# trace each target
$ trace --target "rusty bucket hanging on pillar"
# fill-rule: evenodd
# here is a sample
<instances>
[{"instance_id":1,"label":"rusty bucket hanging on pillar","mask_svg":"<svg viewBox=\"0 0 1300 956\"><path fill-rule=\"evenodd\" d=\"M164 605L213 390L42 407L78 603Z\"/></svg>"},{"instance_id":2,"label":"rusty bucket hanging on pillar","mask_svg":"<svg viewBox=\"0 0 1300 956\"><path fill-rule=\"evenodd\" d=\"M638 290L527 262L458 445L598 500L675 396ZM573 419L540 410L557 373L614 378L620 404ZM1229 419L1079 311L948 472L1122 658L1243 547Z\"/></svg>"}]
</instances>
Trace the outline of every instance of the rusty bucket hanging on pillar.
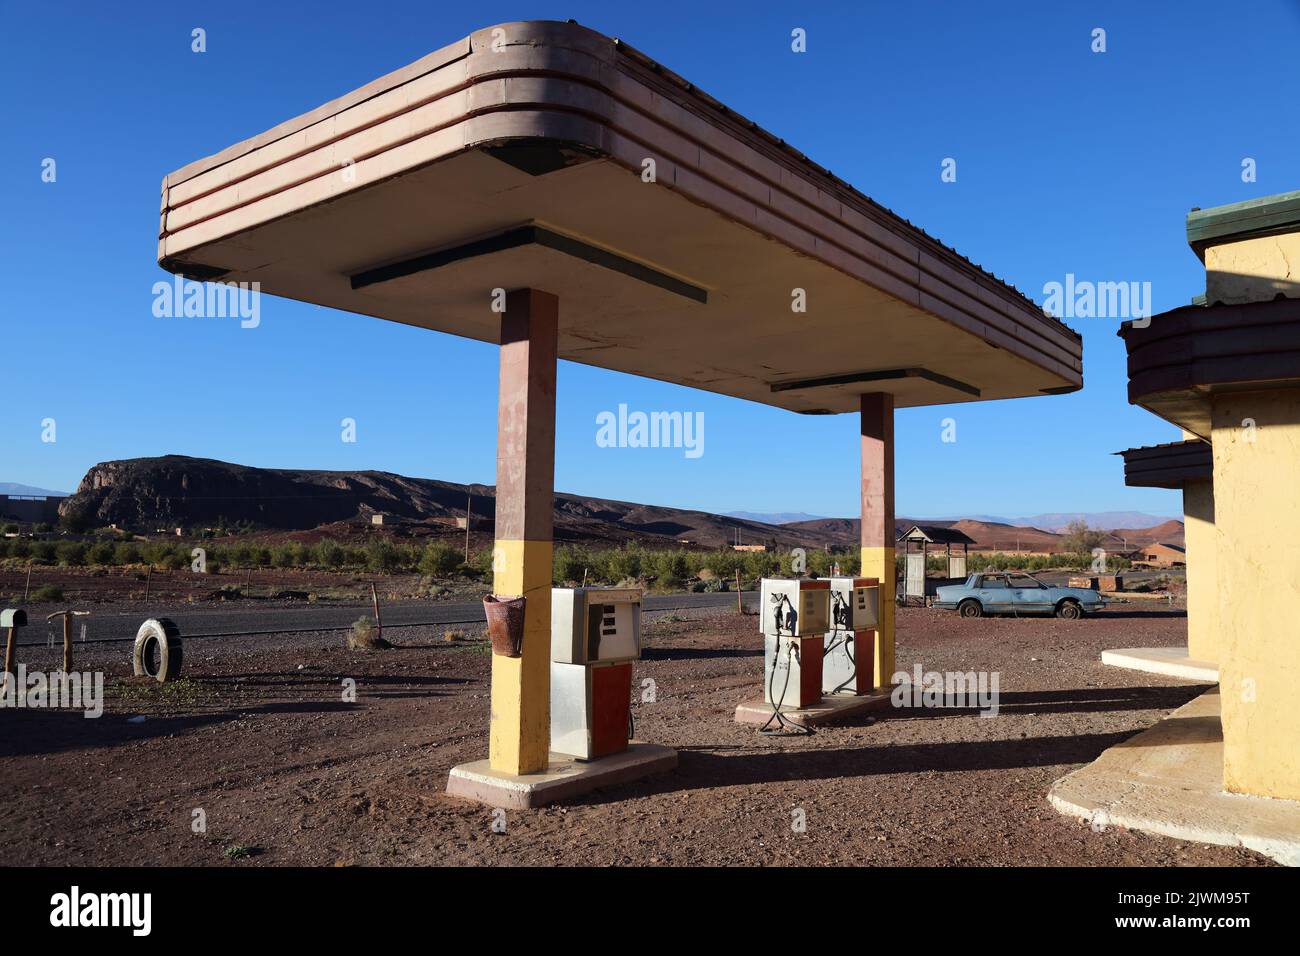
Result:
<instances>
[{"instance_id":1,"label":"rusty bucket hanging on pillar","mask_svg":"<svg viewBox=\"0 0 1300 956\"><path fill-rule=\"evenodd\" d=\"M493 654L513 658L522 657L522 643L524 632L524 620L525 600L524 596L512 597L499 597L489 594L484 596L483 602Z\"/></svg>"}]
</instances>

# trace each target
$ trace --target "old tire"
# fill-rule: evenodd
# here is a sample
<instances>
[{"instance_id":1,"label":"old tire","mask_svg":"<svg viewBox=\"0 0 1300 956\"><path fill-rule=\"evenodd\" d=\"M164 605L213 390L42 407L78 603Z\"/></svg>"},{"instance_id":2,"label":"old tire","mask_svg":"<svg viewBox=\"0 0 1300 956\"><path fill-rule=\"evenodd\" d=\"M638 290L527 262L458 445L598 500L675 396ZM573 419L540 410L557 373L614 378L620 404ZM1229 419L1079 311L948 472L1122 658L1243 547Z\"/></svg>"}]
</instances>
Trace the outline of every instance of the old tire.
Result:
<instances>
[{"instance_id":1,"label":"old tire","mask_svg":"<svg viewBox=\"0 0 1300 956\"><path fill-rule=\"evenodd\" d=\"M183 664L183 650L179 628L168 618L146 620L140 627L135 640L133 655L133 670L135 675L152 677L161 683L176 679L179 675Z\"/></svg>"},{"instance_id":2,"label":"old tire","mask_svg":"<svg viewBox=\"0 0 1300 956\"><path fill-rule=\"evenodd\" d=\"M958 606L958 612L961 617L966 618L979 618L983 616L983 611L982 607L978 601L973 599L967 599L960 602Z\"/></svg>"},{"instance_id":3,"label":"old tire","mask_svg":"<svg viewBox=\"0 0 1300 956\"><path fill-rule=\"evenodd\" d=\"M1071 620L1079 620L1083 615L1082 609L1078 602L1068 599L1063 601L1058 605L1055 613L1057 618Z\"/></svg>"}]
</instances>

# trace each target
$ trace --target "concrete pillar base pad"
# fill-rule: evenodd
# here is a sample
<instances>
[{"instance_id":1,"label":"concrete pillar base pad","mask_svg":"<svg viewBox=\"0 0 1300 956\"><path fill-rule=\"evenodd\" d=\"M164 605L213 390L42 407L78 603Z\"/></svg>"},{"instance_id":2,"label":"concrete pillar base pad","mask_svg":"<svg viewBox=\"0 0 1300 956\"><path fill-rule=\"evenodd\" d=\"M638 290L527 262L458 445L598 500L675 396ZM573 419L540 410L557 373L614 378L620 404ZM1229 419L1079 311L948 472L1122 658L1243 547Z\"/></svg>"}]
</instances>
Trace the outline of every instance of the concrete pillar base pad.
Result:
<instances>
[{"instance_id":1,"label":"concrete pillar base pad","mask_svg":"<svg viewBox=\"0 0 1300 956\"><path fill-rule=\"evenodd\" d=\"M1085 819L1097 830L1115 826L1186 840L1251 849L1285 865L1300 866L1300 802L1224 792L1222 782L1223 748L1218 689L1199 696L1147 730L1105 751L1096 761L1055 782L1047 799L1060 813Z\"/></svg>"},{"instance_id":2,"label":"concrete pillar base pad","mask_svg":"<svg viewBox=\"0 0 1300 956\"><path fill-rule=\"evenodd\" d=\"M811 727L843 721L865 713L889 709L892 688L883 688L860 695L839 695L822 697L818 704L800 709L781 707L781 714L788 721L800 726ZM759 698L738 705L735 712L735 722L743 724L764 725L772 715L772 706Z\"/></svg>"},{"instance_id":3,"label":"concrete pillar base pad","mask_svg":"<svg viewBox=\"0 0 1300 956\"><path fill-rule=\"evenodd\" d=\"M1154 647L1150 648L1128 648L1102 651L1101 658L1102 664L1208 683L1219 683L1217 663L1189 658L1186 647Z\"/></svg>"},{"instance_id":4,"label":"concrete pillar base pad","mask_svg":"<svg viewBox=\"0 0 1300 956\"><path fill-rule=\"evenodd\" d=\"M677 752L671 748L652 744L632 742L626 751L591 761L581 761L567 755L551 753L549 767L544 773L517 775L492 770L487 759L455 766L449 773L447 794L506 809L526 809L546 806L582 795L601 787L630 782L657 773L675 769L678 762Z\"/></svg>"}]
</instances>

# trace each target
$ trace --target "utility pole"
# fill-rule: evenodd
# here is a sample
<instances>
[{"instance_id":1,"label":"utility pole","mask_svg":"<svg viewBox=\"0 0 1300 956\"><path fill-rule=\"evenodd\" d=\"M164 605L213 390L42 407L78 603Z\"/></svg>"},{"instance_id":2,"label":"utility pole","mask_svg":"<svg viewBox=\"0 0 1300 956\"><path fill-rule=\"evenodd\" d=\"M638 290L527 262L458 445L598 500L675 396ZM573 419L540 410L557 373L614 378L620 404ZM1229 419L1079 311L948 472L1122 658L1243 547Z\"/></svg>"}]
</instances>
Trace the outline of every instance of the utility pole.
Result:
<instances>
[{"instance_id":1,"label":"utility pole","mask_svg":"<svg viewBox=\"0 0 1300 956\"><path fill-rule=\"evenodd\" d=\"M469 560L470 527L472 516L472 497L467 493L466 525L466 529L464 551L464 563L468 566Z\"/></svg>"},{"instance_id":2,"label":"utility pole","mask_svg":"<svg viewBox=\"0 0 1300 956\"><path fill-rule=\"evenodd\" d=\"M370 588L372 596L372 605L375 621L375 635L377 640L382 640L382 622L375 584L371 581Z\"/></svg>"}]
</instances>

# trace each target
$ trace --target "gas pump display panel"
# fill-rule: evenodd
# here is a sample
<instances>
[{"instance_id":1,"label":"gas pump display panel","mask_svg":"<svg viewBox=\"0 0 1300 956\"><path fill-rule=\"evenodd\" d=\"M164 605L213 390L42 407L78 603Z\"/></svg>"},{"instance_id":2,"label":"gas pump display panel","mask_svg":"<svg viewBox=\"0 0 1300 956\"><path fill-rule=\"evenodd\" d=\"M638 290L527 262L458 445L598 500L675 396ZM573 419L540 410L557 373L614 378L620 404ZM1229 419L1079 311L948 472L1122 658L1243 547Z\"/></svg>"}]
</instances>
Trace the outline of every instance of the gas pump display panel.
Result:
<instances>
[{"instance_id":1,"label":"gas pump display panel","mask_svg":"<svg viewBox=\"0 0 1300 956\"><path fill-rule=\"evenodd\" d=\"M642 591L636 588L587 588L565 589L552 589L552 660L560 663L581 664L635 660L640 657L640 619Z\"/></svg>"},{"instance_id":2,"label":"gas pump display panel","mask_svg":"<svg viewBox=\"0 0 1300 956\"><path fill-rule=\"evenodd\" d=\"M764 578L761 583L761 608L759 626L760 632L767 635L802 636L820 636L830 629L830 582L825 579L812 580Z\"/></svg>"},{"instance_id":3,"label":"gas pump display panel","mask_svg":"<svg viewBox=\"0 0 1300 956\"><path fill-rule=\"evenodd\" d=\"M831 577L829 581L831 594L830 623L828 630L841 631L857 631L878 627L878 598L879 594L878 579L871 578Z\"/></svg>"}]
</instances>

